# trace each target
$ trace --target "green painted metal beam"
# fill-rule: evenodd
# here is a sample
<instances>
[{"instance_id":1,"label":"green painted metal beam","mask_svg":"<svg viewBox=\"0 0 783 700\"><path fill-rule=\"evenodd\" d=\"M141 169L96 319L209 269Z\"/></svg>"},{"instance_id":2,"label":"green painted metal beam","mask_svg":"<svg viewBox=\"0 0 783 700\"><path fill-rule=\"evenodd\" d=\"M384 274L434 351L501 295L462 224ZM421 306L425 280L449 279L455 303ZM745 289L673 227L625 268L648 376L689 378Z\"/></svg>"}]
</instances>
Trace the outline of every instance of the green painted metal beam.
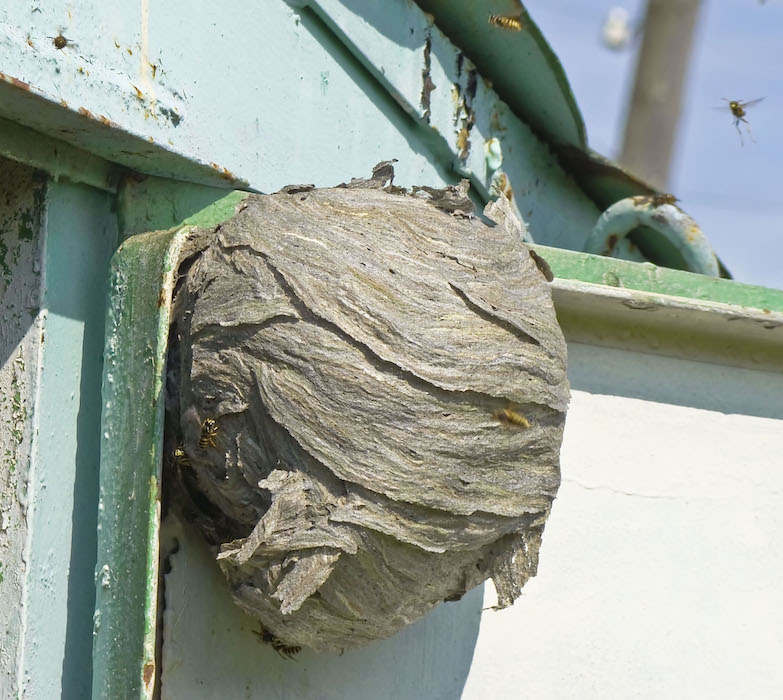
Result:
<instances>
[{"instance_id":1,"label":"green painted metal beam","mask_svg":"<svg viewBox=\"0 0 783 700\"><path fill-rule=\"evenodd\" d=\"M189 219L190 224L174 229L131 236L112 258L104 358L98 544L94 638L93 697L105 700L152 697L158 670L155 659L159 564L159 539L165 372L171 297L181 249L195 225L212 226L232 215L234 206L248 193L234 192Z\"/></svg>"},{"instance_id":2,"label":"green painted metal beam","mask_svg":"<svg viewBox=\"0 0 783 700\"><path fill-rule=\"evenodd\" d=\"M534 249L547 260L554 274L558 278L649 292L690 299L715 302L783 313L783 291L759 286L744 284L732 280L708 277L703 275L657 266L651 263L641 263L538 245L532 245Z\"/></svg>"}]
</instances>

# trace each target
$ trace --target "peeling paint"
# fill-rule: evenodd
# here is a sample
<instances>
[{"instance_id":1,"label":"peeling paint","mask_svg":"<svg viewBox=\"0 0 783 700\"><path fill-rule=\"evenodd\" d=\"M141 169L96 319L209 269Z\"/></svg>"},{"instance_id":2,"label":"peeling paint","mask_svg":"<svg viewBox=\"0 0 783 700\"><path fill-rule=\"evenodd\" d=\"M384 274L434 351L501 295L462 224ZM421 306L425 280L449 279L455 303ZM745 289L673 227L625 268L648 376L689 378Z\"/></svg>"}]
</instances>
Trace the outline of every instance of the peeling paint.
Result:
<instances>
[{"instance_id":1,"label":"peeling paint","mask_svg":"<svg viewBox=\"0 0 783 700\"><path fill-rule=\"evenodd\" d=\"M459 158L463 161L467 160L471 148L470 138L471 132L476 120L476 116L471 104L477 92L477 72L472 66L463 72L464 58L462 61L458 60L458 66L459 82L452 84L451 96L454 109L454 122L456 129L456 148ZM463 75L465 79L464 89L461 82Z\"/></svg>"},{"instance_id":2,"label":"peeling paint","mask_svg":"<svg viewBox=\"0 0 783 700\"><path fill-rule=\"evenodd\" d=\"M503 155L501 143L497 138L494 137L489 139L485 142L486 162L487 169L491 172L498 170L502 165L503 159Z\"/></svg>"},{"instance_id":3,"label":"peeling paint","mask_svg":"<svg viewBox=\"0 0 783 700\"><path fill-rule=\"evenodd\" d=\"M423 116L428 124L430 120L430 105L431 93L436 87L431 77L431 50L432 46L431 31L427 35L424 48L423 57L422 82L420 105L423 111Z\"/></svg>"},{"instance_id":4,"label":"peeling paint","mask_svg":"<svg viewBox=\"0 0 783 700\"><path fill-rule=\"evenodd\" d=\"M26 552L27 534L28 491L33 433L32 417L40 349L39 336L42 331L40 308L42 289L41 269L42 239L40 232L45 208L45 184L32 168L0 158L0 298L3 302L0 308L0 457L0 547L3 553L0 577L0 618L6 622L0 641L0 695L16 698L18 689L17 664L23 629L24 583L27 564Z\"/></svg>"}]
</instances>

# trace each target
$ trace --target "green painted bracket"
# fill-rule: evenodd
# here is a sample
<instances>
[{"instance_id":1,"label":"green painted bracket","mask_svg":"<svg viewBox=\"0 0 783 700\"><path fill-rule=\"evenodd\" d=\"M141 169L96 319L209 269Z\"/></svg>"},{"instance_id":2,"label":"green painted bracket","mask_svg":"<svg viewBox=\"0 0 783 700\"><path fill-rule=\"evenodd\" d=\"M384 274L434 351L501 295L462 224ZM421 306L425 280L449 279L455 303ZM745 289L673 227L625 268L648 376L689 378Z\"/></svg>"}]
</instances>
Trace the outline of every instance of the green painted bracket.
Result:
<instances>
[{"instance_id":1,"label":"green painted bracket","mask_svg":"<svg viewBox=\"0 0 783 700\"><path fill-rule=\"evenodd\" d=\"M93 697L105 700L152 697L158 672L155 655L159 562L159 539L165 372L172 292L181 252L192 231L199 226L213 226L232 215L236 205L247 193L233 192L187 220L177 229L142 234L129 238L112 257L104 358L100 485L93 655Z\"/></svg>"}]
</instances>

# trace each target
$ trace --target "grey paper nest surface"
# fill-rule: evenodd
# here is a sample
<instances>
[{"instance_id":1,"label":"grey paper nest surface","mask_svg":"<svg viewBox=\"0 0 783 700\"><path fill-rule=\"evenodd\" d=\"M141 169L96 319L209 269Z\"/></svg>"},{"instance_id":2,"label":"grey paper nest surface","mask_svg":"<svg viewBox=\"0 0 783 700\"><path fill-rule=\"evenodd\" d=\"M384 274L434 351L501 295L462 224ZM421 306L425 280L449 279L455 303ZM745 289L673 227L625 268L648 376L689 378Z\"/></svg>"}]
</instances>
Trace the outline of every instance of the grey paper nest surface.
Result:
<instances>
[{"instance_id":1,"label":"grey paper nest surface","mask_svg":"<svg viewBox=\"0 0 783 700\"><path fill-rule=\"evenodd\" d=\"M569 393L564 339L556 320L547 281L523 242L521 226L504 200L486 208L494 228L471 216L466 185L411 194L370 181L335 189L290 188L271 196L249 196L233 218L199 237L174 308L178 351L173 371L179 385L178 438L187 456L180 471L190 494L190 513L215 547L235 600L281 643L337 652L390 636L444 600L454 600L491 576L497 589L499 607L509 606L536 569L542 530L560 482L559 453Z\"/></svg>"}]
</instances>

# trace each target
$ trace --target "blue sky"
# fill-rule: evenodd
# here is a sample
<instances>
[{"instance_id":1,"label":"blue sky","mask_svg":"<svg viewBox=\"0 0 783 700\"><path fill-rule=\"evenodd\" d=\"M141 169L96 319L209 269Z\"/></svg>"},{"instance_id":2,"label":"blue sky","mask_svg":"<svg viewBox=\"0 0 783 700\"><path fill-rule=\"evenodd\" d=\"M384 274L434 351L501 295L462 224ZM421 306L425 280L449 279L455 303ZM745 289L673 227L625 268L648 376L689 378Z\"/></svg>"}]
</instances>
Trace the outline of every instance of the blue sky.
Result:
<instances>
[{"instance_id":1,"label":"blue sky","mask_svg":"<svg viewBox=\"0 0 783 700\"><path fill-rule=\"evenodd\" d=\"M783 289L783 0L703 0L684 101L684 112L679 131L669 190L681 199L681 207L695 219L737 281ZM625 113L634 74L639 40L620 53L606 49L600 41L600 30L610 7L626 7L632 19L643 18L644 0L527 0L524 4L561 60L586 123L590 146L605 155L616 159L620 150ZM716 110L724 98L746 100L764 97L764 101L747 112L756 144L746 137L742 147L729 112Z\"/></svg>"}]
</instances>

